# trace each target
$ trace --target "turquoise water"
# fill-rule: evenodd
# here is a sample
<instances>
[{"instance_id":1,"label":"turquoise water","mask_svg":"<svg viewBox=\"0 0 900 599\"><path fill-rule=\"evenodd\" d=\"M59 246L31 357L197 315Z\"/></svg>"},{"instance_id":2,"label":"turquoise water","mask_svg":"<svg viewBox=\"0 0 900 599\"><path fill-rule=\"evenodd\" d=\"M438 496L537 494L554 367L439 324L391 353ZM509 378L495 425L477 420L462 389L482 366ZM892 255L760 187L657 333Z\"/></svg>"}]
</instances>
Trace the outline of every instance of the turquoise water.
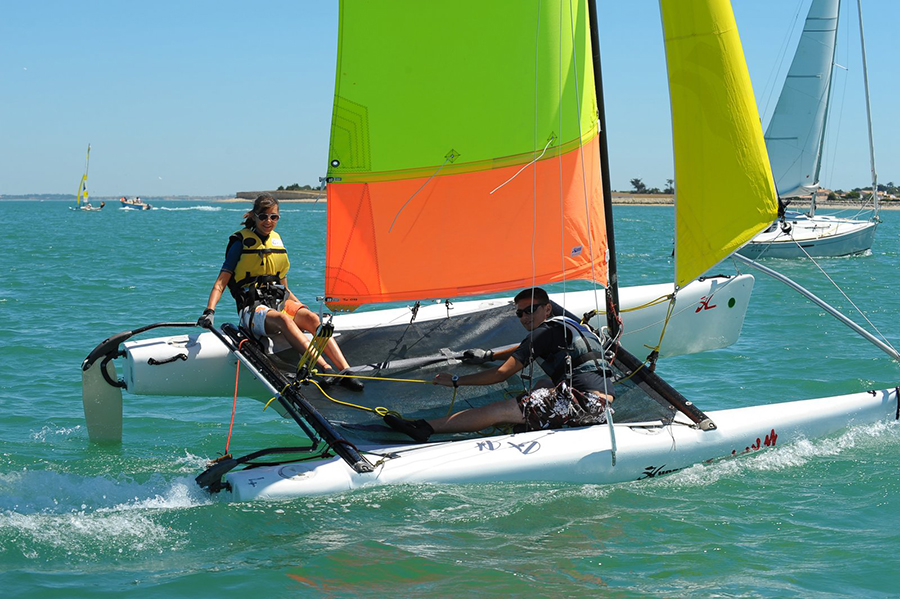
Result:
<instances>
[{"instance_id":1,"label":"turquoise water","mask_svg":"<svg viewBox=\"0 0 900 599\"><path fill-rule=\"evenodd\" d=\"M162 209L145 212L122 211L109 204L101 213L72 213L63 202L0 202L0 221L7 236L0 283L0 587L11 597L193 597L217 594L271 596L414 596L507 595L696 597L899 596L900 425L859 426L842 434L692 468L657 480L609 486L528 484L393 487L279 503L229 504L196 490L192 478L224 448L232 399L125 396L125 438L121 447L96 447L88 442L81 405L79 364L93 347L110 334L154 322L196 320L221 263L225 238L237 228L245 205L153 202ZM741 339L730 349L661 361L658 371L704 410L892 387L900 382L900 366L781 284L759 275ZM900 299L894 290L900 246L900 212L885 212L871 255L821 261L822 265L895 345L900 344ZM671 207L619 207L615 209L621 279L625 285L671 281ZM291 287L310 302L322 291L325 206L284 204L279 229L292 251ZM260 412L258 403L240 399L231 450L241 453L265 446L292 444L295 425ZM767 262L847 312L849 304L811 264L774 260ZM225 299L217 321L232 318Z\"/></svg>"}]
</instances>

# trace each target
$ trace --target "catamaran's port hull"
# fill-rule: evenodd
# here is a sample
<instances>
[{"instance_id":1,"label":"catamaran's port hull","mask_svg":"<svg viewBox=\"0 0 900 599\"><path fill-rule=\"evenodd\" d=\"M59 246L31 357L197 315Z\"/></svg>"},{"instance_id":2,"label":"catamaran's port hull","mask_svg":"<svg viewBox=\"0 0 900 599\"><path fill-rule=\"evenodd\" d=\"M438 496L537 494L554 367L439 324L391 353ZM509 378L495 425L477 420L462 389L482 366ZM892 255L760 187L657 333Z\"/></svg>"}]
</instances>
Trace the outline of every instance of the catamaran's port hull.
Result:
<instances>
[{"instance_id":1,"label":"catamaran's port hull","mask_svg":"<svg viewBox=\"0 0 900 599\"><path fill-rule=\"evenodd\" d=\"M717 425L714 430L701 430L677 422L669 426L615 425L616 459L614 465L610 429L604 425L583 428L533 432L430 444L361 448L362 452L376 467L373 473L358 474L340 458L231 472L226 475L233 500L279 499L344 492L353 489L392 484L428 483L541 482L607 484L651 478L719 458L734 456L832 434L851 426L898 420L898 389L889 390L710 412L706 413Z\"/></svg>"},{"instance_id":2,"label":"catamaran's port hull","mask_svg":"<svg viewBox=\"0 0 900 599\"><path fill-rule=\"evenodd\" d=\"M790 234L783 233L780 228L780 223L776 222L773 230L768 230L758 235L749 243L739 250L740 254L752 259L761 258L800 258L808 254L813 257L836 257L863 253L871 248L877 227L877 222L842 219L828 216L805 217L805 215L791 222L792 228Z\"/></svg>"}]
</instances>

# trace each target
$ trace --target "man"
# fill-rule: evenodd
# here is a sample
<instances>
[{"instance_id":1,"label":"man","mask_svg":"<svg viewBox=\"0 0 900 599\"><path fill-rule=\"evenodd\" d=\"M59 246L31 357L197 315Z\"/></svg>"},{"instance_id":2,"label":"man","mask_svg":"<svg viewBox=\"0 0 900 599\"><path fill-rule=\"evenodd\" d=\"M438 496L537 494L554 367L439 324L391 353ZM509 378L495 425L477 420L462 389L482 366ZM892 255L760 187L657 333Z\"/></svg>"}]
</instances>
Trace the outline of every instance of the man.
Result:
<instances>
[{"instance_id":1,"label":"man","mask_svg":"<svg viewBox=\"0 0 900 599\"><path fill-rule=\"evenodd\" d=\"M613 400L613 384L605 359L601 340L590 330L565 317L551 318L552 306L546 291L540 288L522 290L514 299L516 315L529 334L518 346L496 352L469 349L466 356L476 363L494 360L503 360L499 367L463 376L441 373L435 376L434 383L445 386L488 385L503 382L536 360L550 380L542 380L531 393L455 413L449 416L428 420L407 420L389 414L383 418L388 425L419 442L425 442L433 433L472 432L501 424L524 425L526 431L606 423L606 405Z\"/></svg>"}]
</instances>

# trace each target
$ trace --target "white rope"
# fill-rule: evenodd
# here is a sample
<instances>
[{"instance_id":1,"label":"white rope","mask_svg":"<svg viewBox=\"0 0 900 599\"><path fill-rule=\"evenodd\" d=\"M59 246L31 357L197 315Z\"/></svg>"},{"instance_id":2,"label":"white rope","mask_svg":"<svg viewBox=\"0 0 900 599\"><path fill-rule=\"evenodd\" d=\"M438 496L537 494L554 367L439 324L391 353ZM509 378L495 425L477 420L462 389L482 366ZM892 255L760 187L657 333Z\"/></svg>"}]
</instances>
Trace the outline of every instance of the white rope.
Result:
<instances>
[{"instance_id":1,"label":"white rope","mask_svg":"<svg viewBox=\"0 0 900 599\"><path fill-rule=\"evenodd\" d=\"M489 195L491 195L512 181L516 178L526 169L540 160L543 156L550 144L555 140L555 136L551 136L540 155L539 155L531 161L521 167L521 169L514 174L514 175L491 191Z\"/></svg>"},{"instance_id":2,"label":"white rope","mask_svg":"<svg viewBox=\"0 0 900 599\"><path fill-rule=\"evenodd\" d=\"M895 352L897 351L885 336L878 328L863 312L844 291L823 268L802 246L799 241L793 237L792 230L786 233L790 240L794 242L800 250L818 269L860 315L877 334L886 345ZM764 250L754 259L759 260L765 253L771 247L773 242L769 242ZM736 261L734 266L738 267Z\"/></svg>"},{"instance_id":3,"label":"white rope","mask_svg":"<svg viewBox=\"0 0 900 599\"><path fill-rule=\"evenodd\" d=\"M559 188L558 192L560 221L559 225L560 245L559 249L561 266L563 294L563 311L567 314L567 276L564 237L565 239L565 225L562 216L564 212L564 196L563 163L560 145L556 147L556 152ZM558 23L559 22L557 55L562 59L563 15L563 6L560 2L559 7ZM562 106L563 75L562 68L557 68L558 79L557 84L557 105ZM558 110L557 129L562 135L563 127L563 110Z\"/></svg>"},{"instance_id":4,"label":"white rope","mask_svg":"<svg viewBox=\"0 0 900 599\"><path fill-rule=\"evenodd\" d=\"M593 239L593 231L588 193L584 159L583 140L584 136L581 126L581 117L580 90L578 75L577 52L574 26L573 1L569 1L569 16L572 51L572 58L574 66L573 73L573 78L575 89L576 115L578 125L579 141L579 151L581 155L581 162L583 197L588 230L588 247L591 270L591 281L595 305L595 309L599 312L599 302L596 291L596 274L594 264ZM586 14L589 20L592 15ZM600 73L595 73L595 76L600 76Z\"/></svg>"},{"instance_id":5,"label":"white rope","mask_svg":"<svg viewBox=\"0 0 900 599\"><path fill-rule=\"evenodd\" d=\"M393 220L388 232L391 232L396 221L400 214L416 195L438 174L447 163L447 162L456 157L456 154L452 152L446 156L444 161L430 177L421 185L419 189L414 192L398 211Z\"/></svg>"},{"instance_id":6,"label":"white rope","mask_svg":"<svg viewBox=\"0 0 900 599\"><path fill-rule=\"evenodd\" d=\"M795 242L801 250L806 256L822 273L869 325L881 338L887 346L896 352L896 350L884 335L871 321L843 290L828 274L820 265L799 243Z\"/></svg>"}]
</instances>

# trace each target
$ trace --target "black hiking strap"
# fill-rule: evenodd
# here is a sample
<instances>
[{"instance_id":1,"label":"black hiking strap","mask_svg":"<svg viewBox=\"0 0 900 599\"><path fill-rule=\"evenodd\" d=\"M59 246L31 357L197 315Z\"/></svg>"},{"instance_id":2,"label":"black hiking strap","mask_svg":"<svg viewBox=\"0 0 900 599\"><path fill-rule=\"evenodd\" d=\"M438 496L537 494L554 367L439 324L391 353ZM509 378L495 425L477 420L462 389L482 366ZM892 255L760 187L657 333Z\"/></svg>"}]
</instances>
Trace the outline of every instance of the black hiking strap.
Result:
<instances>
[{"instance_id":1,"label":"black hiking strap","mask_svg":"<svg viewBox=\"0 0 900 599\"><path fill-rule=\"evenodd\" d=\"M215 493L225 490L231 490L231 486L226 482L222 481L223 476L235 468L244 465L246 469L268 466L279 465L320 458L328 452L327 447L325 452L318 451L318 444L305 447L280 447L263 449L235 459L229 453L209 463L207 469L195 478L198 485L211 493ZM295 454L299 453L307 456L298 459L280 460L270 462L256 462L257 458L274 454Z\"/></svg>"},{"instance_id":2,"label":"black hiking strap","mask_svg":"<svg viewBox=\"0 0 900 599\"><path fill-rule=\"evenodd\" d=\"M255 309L256 305L265 305L270 308L278 309L287 296L287 292L284 286L280 284L281 278L280 273L273 275L250 276L249 272L241 281L236 282L233 275L228 283L228 288L236 302L238 312L248 307Z\"/></svg>"}]
</instances>

